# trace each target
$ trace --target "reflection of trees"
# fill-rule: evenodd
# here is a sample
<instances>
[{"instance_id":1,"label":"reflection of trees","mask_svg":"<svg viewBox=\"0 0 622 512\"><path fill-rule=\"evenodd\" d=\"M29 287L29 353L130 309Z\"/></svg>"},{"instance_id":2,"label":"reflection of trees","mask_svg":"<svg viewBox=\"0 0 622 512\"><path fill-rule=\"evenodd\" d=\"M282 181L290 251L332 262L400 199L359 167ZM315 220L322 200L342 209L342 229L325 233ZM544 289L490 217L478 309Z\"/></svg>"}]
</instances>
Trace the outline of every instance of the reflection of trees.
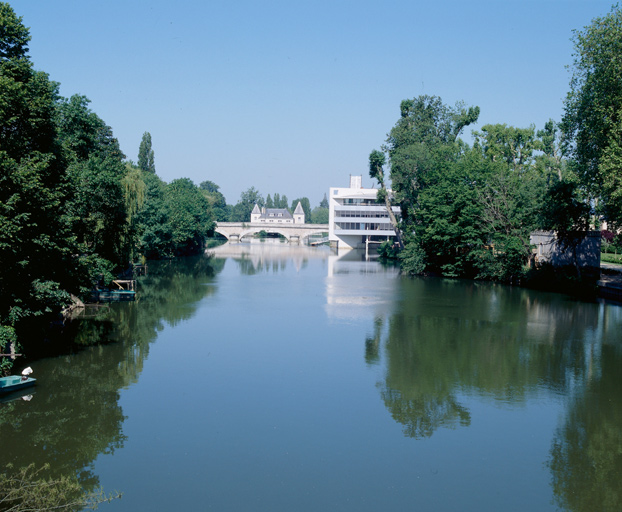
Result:
<instances>
[{"instance_id":1,"label":"reflection of trees","mask_svg":"<svg viewBox=\"0 0 622 512\"><path fill-rule=\"evenodd\" d=\"M559 390L567 390L570 382L583 382L593 369L593 359L583 340L597 328L596 305L568 302L563 297L494 285L431 279L401 282L400 300L388 322L388 331L384 344L387 368L385 380L379 386L381 395L393 417L404 426L405 435L416 437L428 437L439 427L453 427L470 424L470 412L460 401L460 395L475 391L478 395L513 404L523 402L529 393L537 393L540 385ZM375 336L366 339L366 360L370 363L378 358L374 355Z\"/></svg>"},{"instance_id":2,"label":"reflection of trees","mask_svg":"<svg viewBox=\"0 0 622 512\"><path fill-rule=\"evenodd\" d=\"M35 462L39 465L49 463L52 476L76 474L86 490L91 490L98 485L98 477L89 469L99 454L111 452L123 445L122 424L125 418L118 403L121 389L137 381L148 353L150 344L156 337L164 321L172 325L195 314L197 303L217 288L208 285L216 272L221 271L223 262L214 262L204 257L193 257L167 262L150 263L148 276L141 278L139 284L139 302L112 304L106 313L93 319L80 320L76 336L84 344L105 341L112 343L87 347L74 355L41 360L34 364L38 381L33 398L29 403L19 400L0 405L0 435L2 439L1 466L10 462L19 467Z\"/></svg>"},{"instance_id":3,"label":"reflection of trees","mask_svg":"<svg viewBox=\"0 0 622 512\"><path fill-rule=\"evenodd\" d=\"M574 512L591 512L595 510L612 511L622 510L622 401L620 391L622 387L622 375L620 371L622 360L619 347L607 346L603 347L601 376L590 381L587 387L574 396L569 406L564 423L556 433L551 452L550 467L553 475L552 486L559 506Z\"/></svg>"}]
</instances>

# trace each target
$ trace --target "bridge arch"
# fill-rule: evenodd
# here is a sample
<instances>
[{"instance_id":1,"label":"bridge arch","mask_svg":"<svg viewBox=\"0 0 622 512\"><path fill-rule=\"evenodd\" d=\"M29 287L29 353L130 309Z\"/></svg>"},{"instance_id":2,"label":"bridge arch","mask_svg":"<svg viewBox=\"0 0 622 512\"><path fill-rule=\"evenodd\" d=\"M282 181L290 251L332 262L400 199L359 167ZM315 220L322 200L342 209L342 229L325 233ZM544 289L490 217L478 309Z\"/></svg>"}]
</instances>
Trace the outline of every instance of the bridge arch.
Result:
<instances>
[{"instance_id":1,"label":"bridge arch","mask_svg":"<svg viewBox=\"0 0 622 512\"><path fill-rule=\"evenodd\" d=\"M289 241L292 234L278 228L270 228L266 229L266 226L242 228L234 233L232 233L230 229L225 227L220 227L216 226L214 229L214 233L215 232L220 234L229 240L233 239L240 240L246 236L250 235L264 231L268 233L275 233L281 235Z\"/></svg>"}]
</instances>

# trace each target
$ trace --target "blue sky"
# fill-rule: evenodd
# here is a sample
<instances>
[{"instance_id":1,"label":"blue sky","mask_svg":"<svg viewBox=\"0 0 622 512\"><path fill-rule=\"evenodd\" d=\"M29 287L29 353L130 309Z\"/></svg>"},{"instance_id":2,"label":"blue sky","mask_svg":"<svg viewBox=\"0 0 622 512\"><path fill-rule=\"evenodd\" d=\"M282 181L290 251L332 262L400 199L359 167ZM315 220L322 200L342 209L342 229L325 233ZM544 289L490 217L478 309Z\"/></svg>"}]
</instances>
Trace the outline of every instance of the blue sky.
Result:
<instances>
[{"instance_id":1,"label":"blue sky","mask_svg":"<svg viewBox=\"0 0 622 512\"><path fill-rule=\"evenodd\" d=\"M314 208L331 186L347 186L349 174L363 174L365 186L372 186L367 169L369 151L380 147L399 115L400 101L424 94L439 96L451 106L461 100L482 110L476 129L488 123L541 127L550 118L560 120L570 77L566 66L572 63L572 30L586 27L594 17L607 15L613 3L595 0L485 1L249 1L77 0L16 0L8 2L31 30L30 54L35 66L60 84L61 95L83 94L91 100L91 107L112 129L127 157L135 161L143 132L152 134L157 174L166 181L187 176L197 184L208 179L218 184L230 205L238 201L241 192L254 185L263 195L278 193L291 199L307 196Z\"/></svg>"}]
</instances>

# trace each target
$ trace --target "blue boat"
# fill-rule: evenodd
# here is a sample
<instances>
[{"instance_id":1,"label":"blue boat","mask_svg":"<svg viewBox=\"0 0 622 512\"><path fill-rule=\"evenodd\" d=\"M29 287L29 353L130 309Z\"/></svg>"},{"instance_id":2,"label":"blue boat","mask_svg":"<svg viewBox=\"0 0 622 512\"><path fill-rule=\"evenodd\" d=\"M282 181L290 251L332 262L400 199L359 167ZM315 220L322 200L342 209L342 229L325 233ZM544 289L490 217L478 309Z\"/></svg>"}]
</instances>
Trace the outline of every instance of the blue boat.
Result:
<instances>
[{"instance_id":1,"label":"blue boat","mask_svg":"<svg viewBox=\"0 0 622 512\"><path fill-rule=\"evenodd\" d=\"M136 292L132 290L110 290L105 289L101 290L94 290L93 295L94 300L98 302L101 301L105 302L110 301L114 302L121 301L131 301L135 300Z\"/></svg>"},{"instance_id":2,"label":"blue boat","mask_svg":"<svg viewBox=\"0 0 622 512\"><path fill-rule=\"evenodd\" d=\"M4 395L35 385L36 379L26 376L10 376L8 377L0 377L0 395Z\"/></svg>"}]
</instances>

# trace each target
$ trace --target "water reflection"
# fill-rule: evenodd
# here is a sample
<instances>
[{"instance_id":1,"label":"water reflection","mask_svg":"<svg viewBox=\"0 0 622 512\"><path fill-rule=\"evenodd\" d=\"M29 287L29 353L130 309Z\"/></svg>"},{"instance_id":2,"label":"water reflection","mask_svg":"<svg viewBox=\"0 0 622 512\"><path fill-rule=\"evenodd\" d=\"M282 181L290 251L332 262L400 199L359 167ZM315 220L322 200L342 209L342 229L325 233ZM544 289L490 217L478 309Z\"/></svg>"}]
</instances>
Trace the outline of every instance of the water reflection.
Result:
<instances>
[{"instance_id":1,"label":"water reflection","mask_svg":"<svg viewBox=\"0 0 622 512\"><path fill-rule=\"evenodd\" d=\"M125 417L119 404L120 390L137 382L152 343L165 322L172 325L193 315L200 300L218 289L212 285L214 277L222 268L223 263L202 257L150 264L148 275L139 280L140 301L133 303L113 304L96 317L80 320L76 342L84 344L100 341L110 342L85 348L76 354L36 361L33 365L36 369L37 385L31 401L16 400L0 404L0 435L2 442L0 462L3 466L10 463L19 468L34 462L39 466L49 462L51 476L76 474L85 489L92 490L99 485L99 479L92 469L93 463L99 454L111 453L122 447L125 440L122 427Z\"/></svg>"},{"instance_id":2,"label":"water reflection","mask_svg":"<svg viewBox=\"0 0 622 512\"><path fill-rule=\"evenodd\" d=\"M622 347L620 335L622 308L603 304L578 303L559 295L538 293L485 283L469 283L436 279L399 280L395 310L389 315L375 317L371 334L365 338L365 360L368 365L386 364L386 373L378 388L385 405L393 418L403 426L404 435L415 438L431 437L439 428L467 427L472 423L471 396L507 407L519 407L529 399L554 397L567 403L566 413L555 435L548 464L553 475L552 484L558 506L570 511L622 510L622 393Z\"/></svg>"},{"instance_id":3,"label":"water reflection","mask_svg":"<svg viewBox=\"0 0 622 512\"><path fill-rule=\"evenodd\" d=\"M284 271L291 263L297 272L307 267L309 259L327 259L330 250L326 247L311 248L307 246L284 243L277 239L266 239L264 240L253 240L249 242L237 243L227 243L209 250L209 254L219 259L231 259L238 264L241 274L246 275L251 275L270 272L275 273Z\"/></svg>"},{"instance_id":4,"label":"water reflection","mask_svg":"<svg viewBox=\"0 0 622 512\"><path fill-rule=\"evenodd\" d=\"M621 502L622 446L621 342L622 308L578 303L564 297L484 283L434 279L400 279L395 268L384 268L354 252L336 254L324 249L242 244L219 248L218 256L152 264L141 282L139 302L112 305L106 315L83 323L83 341L102 336L113 343L86 348L77 355L36 362L39 384L30 403L19 400L0 405L0 433L4 440L1 462L51 464L55 474L78 473L86 488L121 473L128 499L112 506L135 510L137 503L153 508L184 498L187 509L209 503L220 510L258 507L263 510L291 509L305 492L308 511L328 508L344 495L361 498L345 511L408 507L415 499L428 500L423 509L455 510L455 502L445 498L457 489L482 506L468 509L493 510L493 497L486 494L491 486L506 485L507 498L520 492L524 467L542 488L526 510L550 510L552 497L549 479L559 507L569 511L618 510ZM192 388L184 399L177 397L186 384L179 385L161 407L163 383L159 376L179 361L173 353L183 332L193 355L191 380L201 391ZM488 423L512 430L510 422L519 418L522 426L493 443ZM516 460L505 453L512 444L515 451L531 451L520 470L512 466ZM298 300L279 302L277 313L257 297L294 297ZM540 428L539 417L524 419L551 406L551 423ZM232 502L230 489L238 485L243 473L244 492ZM156 350L152 345L163 328L183 324L161 336ZM533 421L531 439L519 429ZM483 460L496 450L505 452L489 463ZM507 479L494 479L498 467L507 471ZM162 413L171 415L169 421L156 421ZM115 457L95 458L122 449ZM264 274L249 280L241 275Z\"/></svg>"},{"instance_id":5,"label":"water reflection","mask_svg":"<svg viewBox=\"0 0 622 512\"><path fill-rule=\"evenodd\" d=\"M620 345L604 344L602 348L602 356L592 364L598 367L598 375L591 378L569 399L565 416L556 433L552 448L549 464L553 477L552 484L558 505L574 512L586 512L596 510L622 510L622 407L621 403L622 375L620 371L622 361Z\"/></svg>"},{"instance_id":6,"label":"water reflection","mask_svg":"<svg viewBox=\"0 0 622 512\"><path fill-rule=\"evenodd\" d=\"M576 393L575 387L582 389L601 372L601 347L603 343L617 343L616 326L621 325L618 312L603 305L580 304L555 294L537 294L524 290L484 283L468 283L436 279L400 280L400 297L394 312L387 318L387 332L383 344L379 340L381 318L375 321L375 335L366 339L366 362L378 361L381 345L386 353L386 378L379 386L381 395L393 417L404 426L405 434L412 437L429 437L439 427L468 426L470 421L470 412L460 399L461 394L474 394L511 405L517 405L545 390L563 394Z\"/></svg>"}]
</instances>

